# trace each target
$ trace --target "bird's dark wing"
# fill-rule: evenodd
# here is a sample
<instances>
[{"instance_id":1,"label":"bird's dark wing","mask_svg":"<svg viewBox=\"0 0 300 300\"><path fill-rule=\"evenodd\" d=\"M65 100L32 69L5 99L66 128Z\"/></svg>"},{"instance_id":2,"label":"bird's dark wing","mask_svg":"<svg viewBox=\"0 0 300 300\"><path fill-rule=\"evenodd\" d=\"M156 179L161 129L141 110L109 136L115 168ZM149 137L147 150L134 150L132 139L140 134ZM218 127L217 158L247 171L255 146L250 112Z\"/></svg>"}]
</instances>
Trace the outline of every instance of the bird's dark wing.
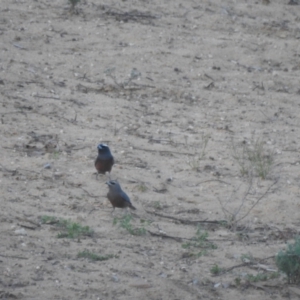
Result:
<instances>
[{"instance_id":1,"label":"bird's dark wing","mask_svg":"<svg viewBox=\"0 0 300 300\"><path fill-rule=\"evenodd\" d=\"M131 204L131 203L130 199L126 193L122 191L120 195L125 201Z\"/></svg>"}]
</instances>

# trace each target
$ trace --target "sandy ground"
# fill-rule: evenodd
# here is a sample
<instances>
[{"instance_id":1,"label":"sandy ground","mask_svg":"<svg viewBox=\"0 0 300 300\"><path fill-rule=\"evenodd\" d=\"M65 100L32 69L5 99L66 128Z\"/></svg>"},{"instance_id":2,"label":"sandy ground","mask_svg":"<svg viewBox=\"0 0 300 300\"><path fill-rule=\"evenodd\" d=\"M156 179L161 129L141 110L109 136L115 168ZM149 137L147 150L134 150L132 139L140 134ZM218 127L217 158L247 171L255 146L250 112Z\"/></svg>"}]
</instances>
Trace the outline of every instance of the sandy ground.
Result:
<instances>
[{"instance_id":1,"label":"sandy ground","mask_svg":"<svg viewBox=\"0 0 300 300\"><path fill-rule=\"evenodd\" d=\"M75 14L70 13L68 1L2 0L0 18L1 163L0 168L1 196L0 299L279 299L297 299L298 288L287 285L285 277L270 278L277 270L274 257L299 231L299 139L300 7L281 0L262 1L258 0L165 1L81 1ZM105 176L95 177L94 161L100 141L107 143L116 158L111 177L118 180L138 210L132 215L132 227L146 229L145 235L134 235L112 222L127 215L121 209L111 215L111 206L106 197ZM74 239L57 237L59 231L56 224L42 222L43 215L66 219L92 228L95 234ZM255 159L250 162L243 154L243 149L261 150L263 161L274 158L264 176L259 174ZM109 258L102 261L94 261L77 256L85 250ZM206 242L194 245L192 239L196 236L197 226L208 235ZM209 271L216 265L220 268L234 268L216 277ZM266 274L269 280L256 282L249 280L249 275Z\"/></svg>"}]
</instances>

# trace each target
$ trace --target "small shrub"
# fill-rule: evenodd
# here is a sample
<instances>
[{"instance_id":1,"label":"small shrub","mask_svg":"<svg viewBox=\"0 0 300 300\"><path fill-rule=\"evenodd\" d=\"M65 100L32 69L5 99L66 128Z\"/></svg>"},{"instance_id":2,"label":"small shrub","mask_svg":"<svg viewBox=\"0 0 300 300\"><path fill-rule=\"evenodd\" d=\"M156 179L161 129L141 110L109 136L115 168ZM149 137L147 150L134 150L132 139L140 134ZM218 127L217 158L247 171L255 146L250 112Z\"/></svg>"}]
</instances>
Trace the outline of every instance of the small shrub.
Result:
<instances>
[{"instance_id":1,"label":"small shrub","mask_svg":"<svg viewBox=\"0 0 300 300\"><path fill-rule=\"evenodd\" d=\"M240 277L236 277L234 280L236 285L239 286L241 285L241 278Z\"/></svg>"},{"instance_id":2,"label":"small shrub","mask_svg":"<svg viewBox=\"0 0 300 300\"><path fill-rule=\"evenodd\" d=\"M234 209L229 209L226 207L229 201L232 197L236 197L237 193L240 188L234 189L230 198L226 202L222 200L218 197L218 200L220 204L226 220L225 221L221 221L224 226L231 229L234 232L238 227L239 222L246 218L254 208L254 207L258 205L260 201L264 199L272 188L272 187L276 185L279 179L276 180L265 189L265 191L256 197L255 203L249 203L250 202L248 198L251 193L252 195L253 183L253 177L249 177L249 183L247 188L244 192L242 197L239 196L240 200L240 204ZM237 233L240 240L248 239L248 235L241 232ZM250 204L250 207L246 208L245 209L246 203Z\"/></svg>"},{"instance_id":3,"label":"small shrub","mask_svg":"<svg viewBox=\"0 0 300 300\"><path fill-rule=\"evenodd\" d=\"M274 160L274 154L264 148L264 143L260 140L256 140L252 148L249 147L247 150L248 158L250 162L250 163L254 164L257 175L263 179L266 179L267 175L270 173Z\"/></svg>"},{"instance_id":4,"label":"small shrub","mask_svg":"<svg viewBox=\"0 0 300 300\"><path fill-rule=\"evenodd\" d=\"M146 185L142 183L136 186L136 187L139 192L146 192L148 189Z\"/></svg>"},{"instance_id":5,"label":"small shrub","mask_svg":"<svg viewBox=\"0 0 300 300\"><path fill-rule=\"evenodd\" d=\"M78 238L81 236L92 236L93 232L93 230L91 230L89 226L82 226L81 224L74 222L70 221L72 220L66 220L62 219L58 222L57 226L61 228L62 230L63 231L56 236L59 238L68 238L72 239L74 238Z\"/></svg>"},{"instance_id":6,"label":"small shrub","mask_svg":"<svg viewBox=\"0 0 300 300\"><path fill-rule=\"evenodd\" d=\"M250 274L246 274L246 275L244 278L245 281L252 282L266 281L270 279L274 279L279 277L279 273L277 272L273 272L271 273L259 273L255 275ZM239 286L242 284L242 280L241 277L236 277L235 280L234 279L236 285Z\"/></svg>"},{"instance_id":7,"label":"small shrub","mask_svg":"<svg viewBox=\"0 0 300 300\"><path fill-rule=\"evenodd\" d=\"M296 237L294 244L288 244L287 248L285 251L281 251L277 254L276 259L276 264L279 270L286 274L288 279L289 284L290 283L300 283L300 237Z\"/></svg>"},{"instance_id":8,"label":"small shrub","mask_svg":"<svg viewBox=\"0 0 300 300\"><path fill-rule=\"evenodd\" d=\"M238 148L233 141L231 146L233 158L235 159L238 164L240 168L240 172L242 176L246 175L250 176L253 172L257 176L263 179L266 179L270 172L274 163L274 153L265 149L265 143L258 138L249 145L247 143L243 143L241 147Z\"/></svg>"},{"instance_id":9,"label":"small shrub","mask_svg":"<svg viewBox=\"0 0 300 300\"><path fill-rule=\"evenodd\" d=\"M54 224L59 222L60 221L56 218L58 217L45 215L41 217L40 220L42 224Z\"/></svg>"},{"instance_id":10,"label":"small shrub","mask_svg":"<svg viewBox=\"0 0 300 300\"><path fill-rule=\"evenodd\" d=\"M161 205L160 201L155 201L152 205L155 209L160 210L164 209L163 208L162 203Z\"/></svg>"},{"instance_id":11,"label":"small shrub","mask_svg":"<svg viewBox=\"0 0 300 300\"><path fill-rule=\"evenodd\" d=\"M61 152L60 152L56 150L52 153L53 159L58 160L60 158Z\"/></svg>"},{"instance_id":12,"label":"small shrub","mask_svg":"<svg viewBox=\"0 0 300 300\"><path fill-rule=\"evenodd\" d=\"M182 244L183 249L190 249L201 248L203 249L199 252L195 254L196 253L191 254L194 256L199 257L207 254L207 250L212 249L216 249L217 247L216 245L212 243L207 240L208 234L205 230L204 233L199 226L198 226L195 237L193 237L191 241Z\"/></svg>"},{"instance_id":13,"label":"small shrub","mask_svg":"<svg viewBox=\"0 0 300 300\"><path fill-rule=\"evenodd\" d=\"M220 268L216 263L210 270L210 271L213 275L217 275L221 273L222 272L222 268Z\"/></svg>"},{"instance_id":14,"label":"small shrub","mask_svg":"<svg viewBox=\"0 0 300 300\"><path fill-rule=\"evenodd\" d=\"M269 278L267 274L263 273L259 273L256 275L248 274L246 278L249 282L252 282L265 281Z\"/></svg>"},{"instance_id":15,"label":"small shrub","mask_svg":"<svg viewBox=\"0 0 300 300\"><path fill-rule=\"evenodd\" d=\"M147 231L144 226L148 224L148 221L142 220L140 220L143 225L142 227L135 227L131 224L132 218L132 216L130 215L126 215L121 218L114 218L113 225L119 224L119 227L123 228L129 232L130 234L138 236L145 235Z\"/></svg>"},{"instance_id":16,"label":"small shrub","mask_svg":"<svg viewBox=\"0 0 300 300\"><path fill-rule=\"evenodd\" d=\"M64 219L59 219L57 218L58 217L45 215L41 217L41 223L44 224L55 224L55 228L56 226L61 232L56 236L59 238L69 238L73 239L74 238L78 238L81 236L92 236L93 232L93 230L88 226L82 226L81 224Z\"/></svg>"}]
</instances>

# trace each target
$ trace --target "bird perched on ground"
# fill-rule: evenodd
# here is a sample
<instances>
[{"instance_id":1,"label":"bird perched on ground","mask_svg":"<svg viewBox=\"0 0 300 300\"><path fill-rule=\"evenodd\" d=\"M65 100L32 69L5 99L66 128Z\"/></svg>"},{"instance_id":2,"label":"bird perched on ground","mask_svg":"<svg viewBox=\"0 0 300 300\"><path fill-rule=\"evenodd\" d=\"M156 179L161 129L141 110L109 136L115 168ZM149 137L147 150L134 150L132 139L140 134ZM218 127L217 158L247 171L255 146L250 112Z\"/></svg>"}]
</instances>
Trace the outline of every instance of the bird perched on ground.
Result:
<instances>
[{"instance_id":1,"label":"bird perched on ground","mask_svg":"<svg viewBox=\"0 0 300 300\"><path fill-rule=\"evenodd\" d=\"M113 157L109 148L106 144L99 144L97 147L98 151L98 155L95 161L95 167L98 173L97 175L97 177L100 172L100 174L104 174L107 172L111 172L112 167L114 163L114 157Z\"/></svg>"},{"instance_id":2,"label":"bird perched on ground","mask_svg":"<svg viewBox=\"0 0 300 300\"><path fill-rule=\"evenodd\" d=\"M114 211L115 207L122 208L126 208L128 207L134 210L136 210L136 209L131 203L130 199L127 194L123 191L120 185L117 181L111 180L105 183L109 186L109 191L107 195L107 196L113 207L113 211L112 212Z\"/></svg>"}]
</instances>

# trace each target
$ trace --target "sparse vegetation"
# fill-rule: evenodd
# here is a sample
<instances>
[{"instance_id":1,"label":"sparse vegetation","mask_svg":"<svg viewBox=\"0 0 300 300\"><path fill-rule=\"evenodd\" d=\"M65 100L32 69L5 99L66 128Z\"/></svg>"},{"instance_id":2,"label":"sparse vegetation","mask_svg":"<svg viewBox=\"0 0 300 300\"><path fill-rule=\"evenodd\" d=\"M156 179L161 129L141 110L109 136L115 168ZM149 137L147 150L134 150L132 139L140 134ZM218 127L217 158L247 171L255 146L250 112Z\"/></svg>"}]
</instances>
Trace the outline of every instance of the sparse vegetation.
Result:
<instances>
[{"instance_id":1,"label":"sparse vegetation","mask_svg":"<svg viewBox=\"0 0 300 300\"><path fill-rule=\"evenodd\" d=\"M245 263L249 263L254 262L254 258L253 258L252 254L242 254L241 257L241 261Z\"/></svg>"},{"instance_id":2,"label":"sparse vegetation","mask_svg":"<svg viewBox=\"0 0 300 300\"><path fill-rule=\"evenodd\" d=\"M182 246L185 249L195 249L199 248L203 249L199 252L197 253L192 253L189 255L199 257L207 254L207 251L210 249L217 249L217 246L211 242L207 240L208 236L208 234L205 230L204 233L199 226L198 226L195 237L194 236L190 242L183 243Z\"/></svg>"},{"instance_id":3,"label":"sparse vegetation","mask_svg":"<svg viewBox=\"0 0 300 300\"><path fill-rule=\"evenodd\" d=\"M258 273L255 275L251 274L247 274L244 278L245 281L252 282L266 281L272 279L278 278L280 276L278 272L274 272L272 273ZM242 278L241 277L237 277L236 279L235 277L235 282L238 287L242 282Z\"/></svg>"},{"instance_id":4,"label":"sparse vegetation","mask_svg":"<svg viewBox=\"0 0 300 300\"><path fill-rule=\"evenodd\" d=\"M276 266L276 256L281 251L285 252L299 234L300 184L300 100L300 43L300 0L180 1L2 0L0 35L1 61L0 89L1 97L1 160L0 164L1 196L1 299L39 299L164 300L260 300L295 300L300 297L300 282L288 284L288 276ZM107 196L109 180L118 180L136 208L114 208ZM99 175L95 167L99 143L108 145L114 158L111 172ZM58 237L69 232L61 218L95 231L90 235L80 235L76 238ZM242 168L231 149L231 138L241 160ZM129 226L125 221L121 227L121 217L131 213ZM256 142L263 151L263 156L255 155ZM205 248L206 241L217 245L217 249ZM256 164L262 156L266 164ZM202 230L198 238L197 224ZM267 190L278 179L277 183Z\"/></svg>"},{"instance_id":5,"label":"sparse vegetation","mask_svg":"<svg viewBox=\"0 0 300 300\"><path fill-rule=\"evenodd\" d=\"M40 220L42 224L54 224L59 222L58 218L54 216L43 215L45 216L41 216Z\"/></svg>"},{"instance_id":6,"label":"sparse vegetation","mask_svg":"<svg viewBox=\"0 0 300 300\"><path fill-rule=\"evenodd\" d=\"M278 278L280 276L278 272L273 272L275 273L269 273L271 274L265 273L258 273L257 275L253 275L249 274L247 276L247 280L250 281L255 282L262 281L266 281L266 280Z\"/></svg>"},{"instance_id":7,"label":"sparse vegetation","mask_svg":"<svg viewBox=\"0 0 300 300\"><path fill-rule=\"evenodd\" d=\"M140 183L140 184L136 186L137 190L140 192L145 192L149 189L147 187L144 183Z\"/></svg>"},{"instance_id":8,"label":"sparse vegetation","mask_svg":"<svg viewBox=\"0 0 300 300\"><path fill-rule=\"evenodd\" d=\"M225 220L224 224L227 224L227 227L234 231L236 230L239 223L241 221L247 217L253 209L262 199L266 197L266 196L274 185L276 185L278 179L268 186L268 188L261 194L255 200L251 205L249 208L245 209L246 203L247 203L249 199L248 198L251 193L253 186L253 177L250 177L248 185L246 190L245 190L244 194L241 198L239 206L237 208L230 210L226 207L230 199L232 201L232 197L237 194L237 191L241 188L239 187L234 190L228 200L224 202L219 198L218 199L220 204L226 220Z\"/></svg>"},{"instance_id":9,"label":"sparse vegetation","mask_svg":"<svg viewBox=\"0 0 300 300\"><path fill-rule=\"evenodd\" d=\"M60 229L61 232L56 236L59 238L69 238L71 239L78 238L81 236L92 236L93 232L93 230L88 226L82 226L81 224L64 219L59 219L53 216L48 216L46 215L41 217L41 222L44 224L55 224L56 227Z\"/></svg>"},{"instance_id":10,"label":"sparse vegetation","mask_svg":"<svg viewBox=\"0 0 300 300\"><path fill-rule=\"evenodd\" d=\"M217 275L221 273L222 272L222 268L220 268L216 263L210 270L210 271L213 275Z\"/></svg>"},{"instance_id":11,"label":"sparse vegetation","mask_svg":"<svg viewBox=\"0 0 300 300\"><path fill-rule=\"evenodd\" d=\"M202 135L201 140L202 138L201 148L200 150L195 148L195 155L191 157L188 161L189 166L193 169L192 170L198 171L200 166L200 163L204 158L206 154L206 150L209 140L210 136L208 135ZM187 142L187 137L186 139L186 144Z\"/></svg>"},{"instance_id":12,"label":"sparse vegetation","mask_svg":"<svg viewBox=\"0 0 300 300\"><path fill-rule=\"evenodd\" d=\"M120 83L117 80L115 73L116 68L114 67L113 67L105 70L105 75L113 80L116 86L116 87L120 88L125 89L129 86L131 82L137 79L141 76L141 73L135 68L132 69L129 75L129 78Z\"/></svg>"},{"instance_id":13,"label":"sparse vegetation","mask_svg":"<svg viewBox=\"0 0 300 300\"><path fill-rule=\"evenodd\" d=\"M59 238L68 238L72 239L74 238L78 238L81 236L92 236L93 232L93 230L91 230L89 226L82 226L81 224L74 222L73 222L70 220L65 220L61 219L58 224L58 225L61 229L61 232L56 236Z\"/></svg>"},{"instance_id":14,"label":"sparse vegetation","mask_svg":"<svg viewBox=\"0 0 300 300\"><path fill-rule=\"evenodd\" d=\"M252 148L249 147L247 150L248 160L249 158L250 163L254 164L255 169L258 176L263 179L266 179L271 170L274 160L274 153L266 150L265 147L265 143L259 139L254 142L254 144Z\"/></svg>"},{"instance_id":15,"label":"sparse vegetation","mask_svg":"<svg viewBox=\"0 0 300 300\"><path fill-rule=\"evenodd\" d=\"M160 201L156 201L153 203L153 207L158 210L162 210L163 208L162 203L161 205Z\"/></svg>"},{"instance_id":16,"label":"sparse vegetation","mask_svg":"<svg viewBox=\"0 0 300 300\"><path fill-rule=\"evenodd\" d=\"M241 278L240 277L236 277L234 280L236 285L239 286L240 286L241 282Z\"/></svg>"},{"instance_id":17,"label":"sparse vegetation","mask_svg":"<svg viewBox=\"0 0 300 300\"><path fill-rule=\"evenodd\" d=\"M116 256L112 254L104 255L99 255L94 253L87 250L85 250L83 251L78 253L77 256L77 257L82 258L86 258L92 261L103 261L116 257Z\"/></svg>"},{"instance_id":18,"label":"sparse vegetation","mask_svg":"<svg viewBox=\"0 0 300 300\"><path fill-rule=\"evenodd\" d=\"M58 160L60 156L60 152L56 150L51 154L53 155L53 159L57 160L57 158Z\"/></svg>"},{"instance_id":19,"label":"sparse vegetation","mask_svg":"<svg viewBox=\"0 0 300 300\"><path fill-rule=\"evenodd\" d=\"M232 146L231 144L233 158L235 159L238 164L240 168L240 172L242 176L246 175L251 176L255 175L263 179L266 179L270 172L272 168L274 161L274 153L270 151L265 149L265 144L262 140L258 139L257 140L253 140L249 145L246 141L242 143L241 147L237 147L232 140Z\"/></svg>"},{"instance_id":20,"label":"sparse vegetation","mask_svg":"<svg viewBox=\"0 0 300 300\"><path fill-rule=\"evenodd\" d=\"M269 278L270 279L274 279L280 277L280 273L278 272L272 272L274 273L270 273Z\"/></svg>"},{"instance_id":21,"label":"sparse vegetation","mask_svg":"<svg viewBox=\"0 0 300 300\"><path fill-rule=\"evenodd\" d=\"M126 215L120 218L114 218L113 225L119 224L119 228L120 227L128 231L130 234L138 236L145 235L147 231L145 228L146 225L150 223L149 222L141 219L140 221L142 225L142 227L134 227L131 222L132 220L132 216L130 215Z\"/></svg>"},{"instance_id":22,"label":"sparse vegetation","mask_svg":"<svg viewBox=\"0 0 300 300\"><path fill-rule=\"evenodd\" d=\"M289 283L294 283L299 284L300 282L300 237L296 237L295 242L292 244L288 244L287 248L285 251L281 251L277 254L276 258L276 262L278 269L282 272L286 274Z\"/></svg>"},{"instance_id":23,"label":"sparse vegetation","mask_svg":"<svg viewBox=\"0 0 300 300\"><path fill-rule=\"evenodd\" d=\"M246 279L251 282L265 281L269 278L267 274L265 273L258 273L257 275L247 274L247 275Z\"/></svg>"}]
</instances>

